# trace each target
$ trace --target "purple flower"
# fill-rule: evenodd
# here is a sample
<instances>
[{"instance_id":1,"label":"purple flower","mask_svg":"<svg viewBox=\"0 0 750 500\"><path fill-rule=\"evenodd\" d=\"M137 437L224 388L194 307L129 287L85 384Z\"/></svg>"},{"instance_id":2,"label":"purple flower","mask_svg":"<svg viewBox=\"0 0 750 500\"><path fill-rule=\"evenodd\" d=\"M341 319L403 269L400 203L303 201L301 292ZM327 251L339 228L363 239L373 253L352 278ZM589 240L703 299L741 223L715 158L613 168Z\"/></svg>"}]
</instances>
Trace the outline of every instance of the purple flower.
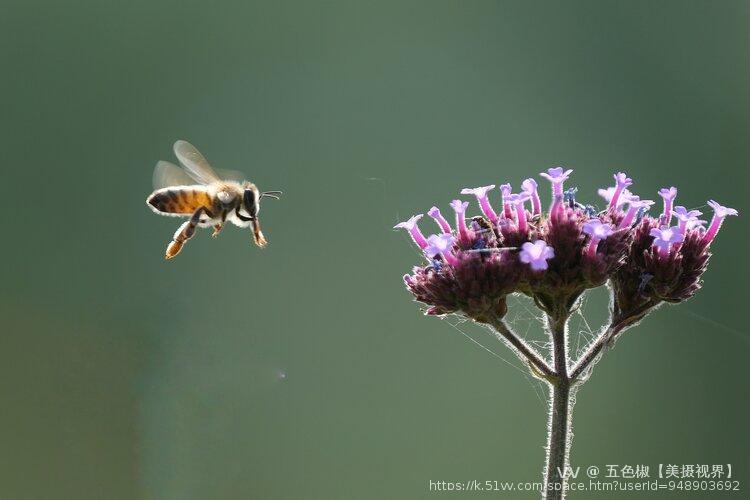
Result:
<instances>
[{"instance_id":1,"label":"purple flower","mask_svg":"<svg viewBox=\"0 0 750 500\"><path fill-rule=\"evenodd\" d=\"M616 209L619 205L619 199L623 191L629 186L633 184L632 179L628 178L624 172L619 172L613 176L616 183L615 189L609 203L609 209Z\"/></svg>"},{"instance_id":2,"label":"purple flower","mask_svg":"<svg viewBox=\"0 0 750 500\"><path fill-rule=\"evenodd\" d=\"M643 212L655 202L641 199L628 191L633 181L620 171L615 176L616 186L599 191L607 201L607 210L595 216L596 209L575 202L573 190L564 191L563 186L572 171L557 167L541 175L552 183L553 205L544 212L539 199L538 182L535 178L524 179L519 193L513 194L510 184L500 185L503 205L501 210L490 186L461 189L462 195L474 194L481 209L479 218L466 211L474 201L453 200L450 205L455 213L455 221L434 206L426 214L435 221L434 235L423 235L417 225L423 216L419 214L395 226L407 230L427 260L404 277L404 283L417 300L427 305L429 314L442 315L456 313L485 324L503 317L507 311L506 296L513 293L524 293L538 300L537 304L548 312L567 307L581 291L610 282L614 296L612 314L615 321L638 321L644 313L662 302L680 302L692 296L698 289L711 253L709 247L724 219L738 212L710 200L715 215L705 230L701 228L700 212L675 205L677 190L671 186L657 191L664 200L664 210L652 217ZM673 215L678 221L664 225Z\"/></svg>"},{"instance_id":3,"label":"purple flower","mask_svg":"<svg viewBox=\"0 0 750 500\"><path fill-rule=\"evenodd\" d=\"M522 245L522 249L519 255L521 262L529 264L532 270L536 271L545 270L549 267L546 261L554 257L554 249L546 244L546 242L542 240L538 240L534 242L527 242Z\"/></svg>"},{"instance_id":4,"label":"purple flower","mask_svg":"<svg viewBox=\"0 0 750 500\"><path fill-rule=\"evenodd\" d=\"M718 232L724 220L727 216L737 216L738 212L737 210L723 206L713 200L708 200L708 205L715 211L709 227L704 236L703 240L706 244L710 244L713 240Z\"/></svg>"},{"instance_id":5,"label":"purple flower","mask_svg":"<svg viewBox=\"0 0 750 500\"><path fill-rule=\"evenodd\" d=\"M598 189L598 194L610 205L611 201L614 197L617 187L603 188ZM619 194L616 200L617 208L625 204L632 194L629 190L623 189Z\"/></svg>"},{"instance_id":6,"label":"purple flower","mask_svg":"<svg viewBox=\"0 0 750 500\"><path fill-rule=\"evenodd\" d=\"M661 218L661 223L668 226L671 222L673 202L677 194L677 190L674 186L669 188L663 188L659 190L658 194L663 198L664 202L664 209Z\"/></svg>"},{"instance_id":7,"label":"purple flower","mask_svg":"<svg viewBox=\"0 0 750 500\"><path fill-rule=\"evenodd\" d=\"M456 216L456 225L459 239L465 241L469 239L469 236L465 221L465 212L468 207L469 203L467 202L463 202L460 200L453 200L450 205L455 212Z\"/></svg>"},{"instance_id":8,"label":"purple flower","mask_svg":"<svg viewBox=\"0 0 750 500\"><path fill-rule=\"evenodd\" d=\"M529 194L525 192L515 194L510 194L505 197L505 201L516 210L518 229L521 234L525 234L527 230L527 225L526 214L524 205L525 201L529 199Z\"/></svg>"},{"instance_id":9,"label":"purple flower","mask_svg":"<svg viewBox=\"0 0 750 500\"><path fill-rule=\"evenodd\" d=\"M452 248L456 238L450 234L441 234L439 235L432 235L427 238L427 246L423 249L426 256L432 259L439 255L443 257L445 261L454 266L459 261L452 253Z\"/></svg>"},{"instance_id":10,"label":"purple flower","mask_svg":"<svg viewBox=\"0 0 750 500\"><path fill-rule=\"evenodd\" d=\"M496 223L498 218L495 212L491 206L487 194L487 192L495 188L495 184L486 186L474 188L464 188L461 190L461 194L471 194L475 195L480 205L481 210L484 214L493 224Z\"/></svg>"},{"instance_id":11,"label":"purple flower","mask_svg":"<svg viewBox=\"0 0 750 500\"><path fill-rule=\"evenodd\" d=\"M626 201L629 205L628 211L625 216L621 221L619 225L619 229L627 228L631 225L635 217L639 210L644 209L648 209L655 202L651 200L642 200L637 196L633 195Z\"/></svg>"},{"instance_id":12,"label":"purple flower","mask_svg":"<svg viewBox=\"0 0 750 500\"><path fill-rule=\"evenodd\" d=\"M401 228L406 229L409 233L413 240L420 248L420 249L424 249L427 245L427 241L417 225L418 221L423 217L423 214L418 214L413 216L406 221L398 223L393 229Z\"/></svg>"},{"instance_id":13,"label":"purple flower","mask_svg":"<svg viewBox=\"0 0 750 500\"><path fill-rule=\"evenodd\" d=\"M443 233L447 234L451 234L451 227L447 221L442 215L438 207L434 206L429 210L428 215L433 218L440 227Z\"/></svg>"},{"instance_id":14,"label":"purple flower","mask_svg":"<svg viewBox=\"0 0 750 500\"><path fill-rule=\"evenodd\" d=\"M695 210L688 210L683 206L676 206L671 213L679 220L678 228L683 235L687 230L697 226L700 223L706 221L699 221L698 216L702 215L702 212Z\"/></svg>"},{"instance_id":15,"label":"purple flower","mask_svg":"<svg viewBox=\"0 0 750 500\"><path fill-rule=\"evenodd\" d=\"M512 191L511 184L508 183L498 186L501 191L503 203L503 213L505 218L510 219L513 217L512 213L512 209L510 205L506 201L506 197L510 195Z\"/></svg>"},{"instance_id":16,"label":"purple flower","mask_svg":"<svg viewBox=\"0 0 750 500\"><path fill-rule=\"evenodd\" d=\"M587 255L591 257L595 256L599 241L606 238L612 234L614 230L610 224L603 223L598 219L592 219L583 224L583 232L591 237L587 251Z\"/></svg>"},{"instance_id":17,"label":"purple flower","mask_svg":"<svg viewBox=\"0 0 750 500\"><path fill-rule=\"evenodd\" d=\"M528 194L531 198L532 202L532 214L537 215L541 214L541 204L540 199L538 193L538 185L535 179L529 178L523 181L522 186L523 191Z\"/></svg>"},{"instance_id":18,"label":"purple flower","mask_svg":"<svg viewBox=\"0 0 750 500\"><path fill-rule=\"evenodd\" d=\"M555 167L553 168L549 168L547 172L540 173L541 176L549 180L552 184L554 196L563 196L563 182L568 179L573 170L571 169L565 170L561 167Z\"/></svg>"},{"instance_id":19,"label":"purple flower","mask_svg":"<svg viewBox=\"0 0 750 500\"><path fill-rule=\"evenodd\" d=\"M549 180L552 185L552 189L553 201L550 210L551 217L556 217L558 213L562 208L563 196L563 184L572 172L572 169L565 170L561 167L556 167L552 168L549 168L547 172L540 173L541 176Z\"/></svg>"},{"instance_id":20,"label":"purple flower","mask_svg":"<svg viewBox=\"0 0 750 500\"><path fill-rule=\"evenodd\" d=\"M655 228L651 229L650 234L654 239L653 244L658 248L659 254L662 258L666 258L669 256L670 246L684 241L684 236L680 231L678 227L674 226L674 227L663 226L659 229Z\"/></svg>"}]
</instances>

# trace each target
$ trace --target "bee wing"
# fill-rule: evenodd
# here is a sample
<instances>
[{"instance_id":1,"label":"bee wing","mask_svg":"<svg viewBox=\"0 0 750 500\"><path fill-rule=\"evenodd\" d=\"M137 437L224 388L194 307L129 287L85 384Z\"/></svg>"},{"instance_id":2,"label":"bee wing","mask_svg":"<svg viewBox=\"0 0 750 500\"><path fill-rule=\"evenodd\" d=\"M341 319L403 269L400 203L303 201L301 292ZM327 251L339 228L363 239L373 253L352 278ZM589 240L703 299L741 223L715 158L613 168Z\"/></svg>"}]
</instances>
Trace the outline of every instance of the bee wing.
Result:
<instances>
[{"instance_id":1,"label":"bee wing","mask_svg":"<svg viewBox=\"0 0 750 500\"><path fill-rule=\"evenodd\" d=\"M159 161L154 168L153 181L154 189L159 189L172 186L193 185L196 183L196 179L194 179L183 169L172 163L165 161Z\"/></svg>"},{"instance_id":2,"label":"bee wing","mask_svg":"<svg viewBox=\"0 0 750 500\"><path fill-rule=\"evenodd\" d=\"M193 145L186 141L182 140L177 140L173 146L174 152L180 162L185 168L188 174L196 180L203 184L210 184L221 180L205 158Z\"/></svg>"},{"instance_id":3,"label":"bee wing","mask_svg":"<svg viewBox=\"0 0 750 500\"><path fill-rule=\"evenodd\" d=\"M216 169L217 173L222 180L235 181L241 183L248 178L243 174L243 172L231 170L220 169Z\"/></svg>"}]
</instances>

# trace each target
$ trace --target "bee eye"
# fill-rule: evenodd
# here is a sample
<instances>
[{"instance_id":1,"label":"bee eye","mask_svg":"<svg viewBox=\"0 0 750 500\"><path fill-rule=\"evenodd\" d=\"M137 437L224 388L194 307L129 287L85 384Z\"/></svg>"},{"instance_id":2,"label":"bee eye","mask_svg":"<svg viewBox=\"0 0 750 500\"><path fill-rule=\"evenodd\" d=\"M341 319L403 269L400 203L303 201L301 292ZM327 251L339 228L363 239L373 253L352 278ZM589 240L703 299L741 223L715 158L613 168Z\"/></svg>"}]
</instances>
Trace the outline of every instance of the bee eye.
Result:
<instances>
[{"instance_id":1,"label":"bee eye","mask_svg":"<svg viewBox=\"0 0 750 500\"><path fill-rule=\"evenodd\" d=\"M244 207L249 214L254 217L257 215L258 211L256 196L254 191L250 189L246 189L244 193L243 201Z\"/></svg>"}]
</instances>

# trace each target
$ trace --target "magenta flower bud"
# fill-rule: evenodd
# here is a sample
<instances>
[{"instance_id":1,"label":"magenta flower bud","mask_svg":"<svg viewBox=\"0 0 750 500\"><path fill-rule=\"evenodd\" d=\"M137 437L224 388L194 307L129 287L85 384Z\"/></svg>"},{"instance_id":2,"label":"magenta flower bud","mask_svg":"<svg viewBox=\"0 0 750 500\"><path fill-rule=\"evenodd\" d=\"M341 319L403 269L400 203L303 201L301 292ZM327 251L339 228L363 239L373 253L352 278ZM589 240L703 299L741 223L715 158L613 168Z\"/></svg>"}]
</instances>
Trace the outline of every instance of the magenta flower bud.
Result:
<instances>
[{"instance_id":1,"label":"magenta flower bud","mask_svg":"<svg viewBox=\"0 0 750 500\"><path fill-rule=\"evenodd\" d=\"M554 257L554 249L548 245L544 240L538 240L534 242L525 242L522 246L521 252L519 254L519 258L522 263L529 264L532 270L536 271L545 270L549 267L547 261L548 260Z\"/></svg>"},{"instance_id":2,"label":"magenta flower bud","mask_svg":"<svg viewBox=\"0 0 750 500\"><path fill-rule=\"evenodd\" d=\"M529 195L531 199L532 203L532 214L536 216L537 215L541 214L541 204L540 199L538 193L538 184L533 178L529 178L523 181L522 186L523 191Z\"/></svg>"},{"instance_id":3,"label":"magenta flower bud","mask_svg":"<svg viewBox=\"0 0 750 500\"><path fill-rule=\"evenodd\" d=\"M660 189L658 193L663 199L664 203L664 207L663 212L661 218L661 223L668 226L671 222L673 202L677 194L677 190L674 186L669 188L664 188Z\"/></svg>"},{"instance_id":4,"label":"magenta flower bud","mask_svg":"<svg viewBox=\"0 0 750 500\"><path fill-rule=\"evenodd\" d=\"M612 200L617 189L616 187L610 187L608 188L602 188L598 189L598 194L606 201L609 207ZM623 189L619 194L616 202L617 208L625 204L628 199L633 196L631 192L627 189Z\"/></svg>"},{"instance_id":5,"label":"magenta flower bud","mask_svg":"<svg viewBox=\"0 0 750 500\"><path fill-rule=\"evenodd\" d=\"M509 203L506 202L506 197L510 195L512 191L511 184L507 183L506 184L502 184L499 188L501 191L503 203L503 214L505 218L509 219L513 218L512 208Z\"/></svg>"},{"instance_id":6,"label":"magenta flower bud","mask_svg":"<svg viewBox=\"0 0 750 500\"><path fill-rule=\"evenodd\" d=\"M635 217L640 209L649 207L655 203L651 200L640 200L639 196L632 195L628 201L629 208L625 216L620 223L618 228L621 229L629 227L632 223Z\"/></svg>"},{"instance_id":7,"label":"magenta flower bud","mask_svg":"<svg viewBox=\"0 0 750 500\"><path fill-rule=\"evenodd\" d=\"M611 209L617 208L619 205L619 199L623 191L629 186L633 184L632 179L628 178L624 172L619 172L613 176L616 182L615 189L612 196L610 200L609 207Z\"/></svg>"},{"instance_id":8,"label":"magenta flower bud","mask_svg":"<svg viewBox=\"0 0 750 500\"><path fill-rule=\"evenodd\" d=\"M675 206L671 213L679 220L678 227L683 236L687 230L697 227L701 222L705 223L705 221L699 221L698 216L702 215L702 212L695 210L688 210L683 206Z\"/></svg>"},{"instance_id":9,"label":"magenta flower bud","mask_svg":"<svg viewBox=\"0 0 750 500\"><path fill-rule=\"evenodd\" d=\"M572 169L565 170L561 167L555 167L553 168L549 168L546 173L540 173L541 176L549 180L552 185L552 192L553 198L552 205L550 209L550 213L551 217L556 215L562 209L563 195L563 184L572 172Z\"/></svg>"},{"instance_id":10,"label":"magenta flower bud","mask_svg":"<svg viewBox=\"0 0 750 500\"><path fill-rule=\"evenodd\" d=\"M407 230L415 243L420 249L424 249L427 245L427 241L417 225L418 221L423 217L423 214L418 214L413 216L409 219L394 226L394 229L401 228Z\"/></svg>"},{"instance_id":11,"label":"magenta flower bud","mask_svg":"<svg viewBox=\"0 0 750 500\"><path fill-rule=\"evenodd\" d=\"M582 228L584 233L590 236L589 244L587 250L587 255L590 257L594 257L596 253L599 242L604 239L610 236L614 231L611 225L603 223L598 219L593 219L583 224Z\"/></svg>"},{"instance_id":12,"label":"magenta flower bud","mask_svg":"<svg viewBox=\"0 0 750 500\"><path fill-rule=\"evenodd\" d=\"M527 231L527 222L525 209L524 205L525 201L529 199L529 194L525 192L517 194L510 194L505 197L505 201L512 207L515 208L517 221L518 229L521 234L525 234Z\"/></svg>"},{"instance_id":13,"label":"magenta flower bud","mask_svg":"<svg viewBox=\"0 0 750 500\"><path fill-rule=\"evenodd\" d=\"M684 235L680 232L678 227L672 227L662 226L660 229L652 228L649 234L654 237L653 246L657 247L659 254L662 259L668 258L670 251L670 246L673 244L678 244L684 242Z\"/></svg>"},{"instance_id":14,"label":"magenta flower bud","mask_svg":"<svg viewBox=\"0 0 750 500\"><path fill-rule=\"evenodd\" d=\"M728 216L737 216L738 212L737 210L723 206L713 200L708 200L708 205L714 210L714 214L708 229L704 235L703 240L707 245L711 243L720 229L724 219Z\"/></svg>"},{"instance_id":15,"label":"magenta flower bud","mask_svg":"<svg viewBox=\"0 0 750 500\"><path fill-rule=\"evenodd\" d=\"M458 259L452 254L452 250L455 239L453 235L449 234L443 234L439 235L431 235L427 240L427 246L423 249L426 256L432 259L439 255L441 255L446 262L451 265L454 265L458 263Z\"/></svg>"},{"instance_id":16,"label":"magenta flower bud","mask_svg":"<svg viewBox=\"0 0 750 500\"><path fill-rule=\"evenodd\" d=\"M494 224L497 222L498 217L490 204L487 194L488 191L494 189L495 185L490 185L486 186L473 188L464 188L461 190L461 194L471 194L475 195L480 205L480 207L484 215Z\"/></svg>"},{"instance_id":17,"label":"magenta flower bud","mask_svg":"<svg viewBox=\"0 0 750 500\"><path fill-rule=\"evenodd\" d=\"M456 216L456 226L459 239L465 241L469 239L469 236L465 221L465 212L468 207L469 203L467 202L463 202L460 200L453 200L450 205L455 212Z\"/></svg>"},{"instance_id":18,"label":"magenta flower bud","mask_svg":"<svg viewBox=\"0 0 750 500\"><path fill-rule=\"evenodd\" d=\"M429 210L428 215L433 218L440 227L443 233L447 234L451 234L451 227L447 221L442 215L438 207L434 206Z\"/></svg>"}]
</instances>

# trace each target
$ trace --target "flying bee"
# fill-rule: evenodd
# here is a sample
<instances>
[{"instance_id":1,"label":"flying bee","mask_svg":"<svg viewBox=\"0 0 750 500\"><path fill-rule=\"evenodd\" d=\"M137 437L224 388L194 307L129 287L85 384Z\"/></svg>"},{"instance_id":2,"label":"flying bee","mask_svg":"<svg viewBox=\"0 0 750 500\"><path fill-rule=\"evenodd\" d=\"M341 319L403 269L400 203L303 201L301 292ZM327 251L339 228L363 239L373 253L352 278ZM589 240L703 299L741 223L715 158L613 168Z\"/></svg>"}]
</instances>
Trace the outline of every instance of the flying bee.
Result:
<instances>
[{"instance_id":1,"label":"flying bee","mask_svg":"<svg viewBox=\"0 0 750 500\"><path fill-rule=\"evenodd\" d=\"M174 152L183 168L166 161L158 161L154 173L154 186L156 190L145 200L153 211L161 215L184 217L190 217L178 229L166 250L166 258L170 259L176 256L188 240L194 236L197 227L214 227L213 237L217 236L228 221L241 228L252 227L254 243L261 248L266 246L267 242L262 232L258 216L261 198L279 199L280 191L272 191L260 192L253 182L243 181L240 173L226 171L221 176L213 169L203 155L192 145L186 141L179 140L173 146Z\"/></svg>"}]
</instances>

